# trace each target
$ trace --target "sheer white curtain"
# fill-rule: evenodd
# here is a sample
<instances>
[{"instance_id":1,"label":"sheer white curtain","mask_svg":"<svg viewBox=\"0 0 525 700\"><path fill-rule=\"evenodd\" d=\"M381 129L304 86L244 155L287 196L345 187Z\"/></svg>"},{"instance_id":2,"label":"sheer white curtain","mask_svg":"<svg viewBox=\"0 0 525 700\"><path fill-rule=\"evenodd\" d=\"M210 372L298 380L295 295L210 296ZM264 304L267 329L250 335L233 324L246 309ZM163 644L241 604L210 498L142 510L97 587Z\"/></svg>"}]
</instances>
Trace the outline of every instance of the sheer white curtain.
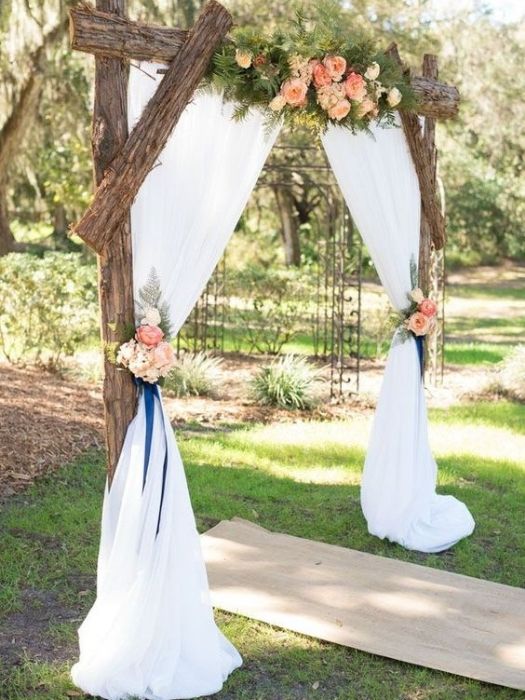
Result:
<instances>
[{"instance_id":1,"label":"sheer white curtain","mask_svg":"<svg viewBox=\"0 0 525 700\"><path fill-rule=\"evenodd\" d=\"M429 447L424 389L421 379L416 344L412 336L406 343L393 345L390 350L371 435L361 486L361 502L370 533L397 542L407 548L427 552L437 552L448 548L473 531L474 521L465 505L453 497L435 494L437 469ZM408 304L407 294L411 291L410 260L418 261L420 218L420 193L417 177L402 129L373 127L373 137L364 133L353 135L345 129L333 125L323 136L323 145L356 224L363 237L392 305L399 311Z\"/></svg>"},{"instance_id":2,"label":"sheer white curtain","mask_svg":"<svg viewBox=\"0 0 525 700\"><path fill-rule=\"evenodd\" d=\"M230 672L242 663L240 656L215 625L208 595L208 584L181 458L160 394L155 397L150 460L143 490L143 473L147 424L144 394L140 393L137 416L129 427L110 492L106 489L103 512L96 601L79 631L80 660L72 669L73 680L86 692L111 700L135 696L152 700L173 700L211 694L219 690ZM254 112L242 123L232 121L232 106L223 105L220 95L200 95L188 106L155 167L147 177L132 208L133 259L135 295L154 267L161 279L164 299L169 302L173 327L178 331L197 299L221 255L252 190L279 129L265 136L261 114ZM142 71L132 66L129 90L129 119L131 128L161 80L155 64L141 64Z\"/></svg>"}]
</instances>

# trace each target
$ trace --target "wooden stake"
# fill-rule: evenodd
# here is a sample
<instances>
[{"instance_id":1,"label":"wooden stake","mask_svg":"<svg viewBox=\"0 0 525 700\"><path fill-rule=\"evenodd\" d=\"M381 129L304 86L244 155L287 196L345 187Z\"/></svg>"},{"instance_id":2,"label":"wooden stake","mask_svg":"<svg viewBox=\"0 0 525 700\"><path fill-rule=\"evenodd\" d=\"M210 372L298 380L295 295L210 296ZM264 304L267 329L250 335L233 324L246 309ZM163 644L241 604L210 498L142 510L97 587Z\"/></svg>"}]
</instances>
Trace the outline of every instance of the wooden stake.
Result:
<instances>
[{"instance_id":1,"label":"wooden stake","mask_svg":"<svg viewBox=\"0 0 525 700\"><path fill-rule=\"evenodd\" d=\"M161 83L126 142L111 162L96 192L92 203L79 223L73 228L74 232L96 251L100 253L113 238L147 174L153 167L173 129L203 77L216 47L226 34L232 23L231 16L225 8L214 0L209 0L178 55L177 61L172 63Z\"/></svg>"},{"instance_id":2,"label":"wooden stake","mask_svg":"<svg viewBox=\"0 0 525 700\"><path fill-rule=\"evenodd\" d=\"M104 349L104 372L103 399L105 420L108 478L111 482L123 444L127 428L134 415L136 402L136 390L129 372L118 368L107 359L107 348L124 340L123 331L127 325L134 324L133 288L132 279L132 255L129 208L123 209L115 231L114 238L98 257L101 336ZM96 58L95 94L92 141L95 185L99 185L108 166L125 143L128 135L127 120L127 93L128 67L123 61L109 58ZM123 16L125 12L125 0L97 0L97 8Z\"/></svg>"}]
</instances>

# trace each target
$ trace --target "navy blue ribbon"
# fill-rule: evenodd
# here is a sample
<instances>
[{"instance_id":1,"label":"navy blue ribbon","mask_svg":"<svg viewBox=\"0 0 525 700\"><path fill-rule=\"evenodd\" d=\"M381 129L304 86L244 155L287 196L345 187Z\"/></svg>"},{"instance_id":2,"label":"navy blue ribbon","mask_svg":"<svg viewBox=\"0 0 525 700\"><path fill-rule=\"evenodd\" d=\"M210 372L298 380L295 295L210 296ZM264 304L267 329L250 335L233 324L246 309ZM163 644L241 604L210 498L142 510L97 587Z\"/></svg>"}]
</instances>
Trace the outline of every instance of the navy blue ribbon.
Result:
<instances>
[{"instance_id":1,"label":"navy blue ribbon","mask_svg":"<svg viewBox=\"0 0 525 700\"><path fill-rule=\"evenodd\" d=\"M143 476L143 491L145 487L150 461L155 411L155 398L160 401L160 397L157 384L146 382L139 378L135 378L135 383L144 394L146 427L144 453ZM167 438L165 438L166 443L165 448L165 455L163 467L161 492L158 517L157 521L156 536L159 531L165 491L165 486L167 473L168 453Z\"/></svg>"},{"instance_id":2,"label":"navy blue ribbon","mask_svg":"<svg viewBox=\"0 0 525 700\"><path fill-rule=\"evenodd\" d=\"M417 350L419 359L421 375L422 377L424 376L425 362L425 353L424 344L425 336L415 336L416 346Z\"/></svg>"}]
</instances>

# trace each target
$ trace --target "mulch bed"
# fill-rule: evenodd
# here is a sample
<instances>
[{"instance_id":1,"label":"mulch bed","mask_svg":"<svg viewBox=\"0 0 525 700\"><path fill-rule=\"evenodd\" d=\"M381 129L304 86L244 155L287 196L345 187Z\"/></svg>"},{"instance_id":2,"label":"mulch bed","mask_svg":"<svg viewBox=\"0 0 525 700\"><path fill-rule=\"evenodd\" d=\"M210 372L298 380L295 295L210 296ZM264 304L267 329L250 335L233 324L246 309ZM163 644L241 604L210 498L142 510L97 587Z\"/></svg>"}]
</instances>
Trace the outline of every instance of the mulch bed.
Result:
<instances>
[{"instance_id":1,"label":"mulch bed","mask_svg":"<svg viewBox=\"0 0 525 700\"><path fill-rule=\"evenodd\" d=\"M35 369L23 369L0 364L0 498L11 495L30 484L37 476L62 466L89 449L103 447L103 412L99 389L94 385L76 381L66 381L58 376Z\"/></svg>"}]
</instances>

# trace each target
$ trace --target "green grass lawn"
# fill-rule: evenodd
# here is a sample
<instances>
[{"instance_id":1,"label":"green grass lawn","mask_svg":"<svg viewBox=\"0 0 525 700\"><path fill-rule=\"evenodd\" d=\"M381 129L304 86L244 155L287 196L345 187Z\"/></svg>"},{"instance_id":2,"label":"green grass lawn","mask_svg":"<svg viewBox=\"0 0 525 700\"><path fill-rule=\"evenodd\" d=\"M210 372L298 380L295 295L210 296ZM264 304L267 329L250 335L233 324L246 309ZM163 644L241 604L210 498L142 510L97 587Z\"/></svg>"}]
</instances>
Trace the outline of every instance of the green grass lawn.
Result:
<instances>
[{"instance_id":1,"label":"green grass lawn","mask_svg":"<svg viewBox=\"0 0 525 700\"><path fill-rule=\"evenodd\" d=\"M359 483L369 419L359 415L345 422L303 422L250 426L206 432L181 432L178 437L185 462L198 526L203 531L222 519L239 516L278 531L514 585L523 585L525 578L525 520L522 513L525 496L525 406L507 402L469 404L431 412L433 443L440 467L440 489L463 499L472 511L477 523L475 534L449 552L437 556L411 552L368 535L359 504ZM30 654L20 664L0 667L1 700L63 700L74 690L67 673L76 653L75 631L92 602L104 475L101 454L94 453L44 479L19 496L13 497L0 513L0 627L11 625L32 606L54 606L67 612L62 618L45 622L39 632L52 648L39 659ZM298 700L316 698L324 700L396 700L517 699L521 693L323 643L241 617L217 613L219 624L240 650L246 662L216 697L220 700Z\"/></svg>"}]
</instances>

